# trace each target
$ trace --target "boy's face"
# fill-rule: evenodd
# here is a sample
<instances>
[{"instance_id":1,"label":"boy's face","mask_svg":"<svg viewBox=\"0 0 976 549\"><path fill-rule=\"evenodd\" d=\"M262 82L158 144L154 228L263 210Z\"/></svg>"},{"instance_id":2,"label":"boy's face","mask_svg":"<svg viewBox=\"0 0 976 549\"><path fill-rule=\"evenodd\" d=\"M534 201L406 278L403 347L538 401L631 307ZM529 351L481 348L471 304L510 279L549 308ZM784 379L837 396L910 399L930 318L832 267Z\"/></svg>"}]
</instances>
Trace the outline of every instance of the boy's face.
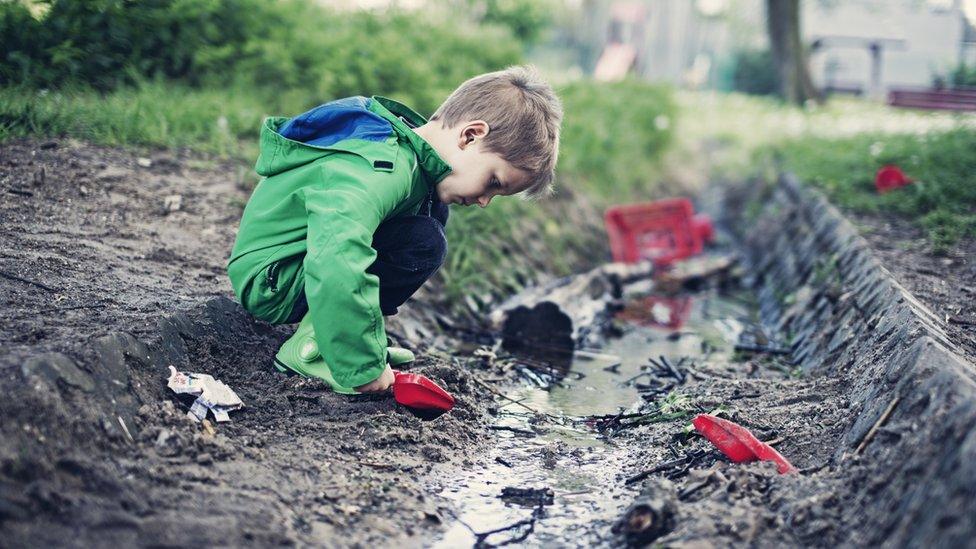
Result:
<instances>
[{"instance_id":1,"label":"boy's face","mask_svg":"<svg viewBox=\"0 0 976 549\"><path fill-rule=\"evenodd\" d=\"M447 151L438 151L453 169L437 186L437 193L441 202L448 204L470 205L475 204L486 207L495 196L516 194L526 189L530 182L527 174L522 170L515 168L496 153L486 151L482 146L484 137L489 131L487 124L481 121L474 121L457 130L458 139L449 146Z\"/></svg>"}]
</instances>

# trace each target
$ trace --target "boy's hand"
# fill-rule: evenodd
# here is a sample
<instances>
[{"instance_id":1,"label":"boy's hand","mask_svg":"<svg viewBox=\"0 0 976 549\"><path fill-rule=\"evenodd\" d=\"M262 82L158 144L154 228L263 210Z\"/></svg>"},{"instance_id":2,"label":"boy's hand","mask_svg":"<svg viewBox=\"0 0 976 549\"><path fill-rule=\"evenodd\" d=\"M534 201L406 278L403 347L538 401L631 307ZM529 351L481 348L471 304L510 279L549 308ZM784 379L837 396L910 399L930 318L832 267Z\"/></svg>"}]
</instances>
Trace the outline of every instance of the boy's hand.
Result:
<instances>
[{"instance_id":1,"label":"boy's hand","mask_svg":"<svg viewBox=\"0 0 976 549\"><path fill-rule=\"evenodd\" d=\"M389 365L386 365L386 368L378 378L371 382L354 388L357 392L364 393L372 393L385 391L391 387L395 379L393 371Z\"/></svg>"}]
</instances>

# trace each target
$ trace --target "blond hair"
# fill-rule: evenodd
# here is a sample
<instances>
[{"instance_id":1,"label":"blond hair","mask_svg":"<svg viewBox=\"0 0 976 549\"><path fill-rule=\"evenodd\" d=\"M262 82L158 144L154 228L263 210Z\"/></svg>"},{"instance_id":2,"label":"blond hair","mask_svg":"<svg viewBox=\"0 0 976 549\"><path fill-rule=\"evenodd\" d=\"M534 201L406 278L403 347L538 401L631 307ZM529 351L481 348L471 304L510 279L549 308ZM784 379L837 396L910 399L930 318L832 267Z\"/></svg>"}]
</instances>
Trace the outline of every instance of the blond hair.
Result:
<instances>
[{"instance_id":1,"label":"blond hair","mask_svg":"<svg viewBox=\"0 0 976 549\"><path fill-rule=\"evenodd\" d=\"M528 173L531 184L524 192L531 199L551 194L558 156L560 127L563 114L561 102L552 89L532 66L513 66L504 70L473 77L459 86L431 117L431 121L439 120L444 128L451 128L462 122L483 119L491 129L483 141L486 150L497 154L513 166Z\"/></svg>"}]
</instances>

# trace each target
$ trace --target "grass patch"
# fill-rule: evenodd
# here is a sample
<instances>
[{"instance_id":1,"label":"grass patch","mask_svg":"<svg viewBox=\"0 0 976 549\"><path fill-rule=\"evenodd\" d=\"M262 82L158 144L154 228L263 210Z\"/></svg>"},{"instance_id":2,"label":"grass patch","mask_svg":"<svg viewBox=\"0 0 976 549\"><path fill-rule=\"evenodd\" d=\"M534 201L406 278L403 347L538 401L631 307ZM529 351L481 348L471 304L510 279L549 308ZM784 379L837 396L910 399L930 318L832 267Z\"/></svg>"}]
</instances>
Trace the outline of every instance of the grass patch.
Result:
<instances>
[{"instance_id":1,"label":"grass patch","mask_svg":"<svg viewBox=\"0 0 976 549\"><path fill-rule=\"evenodd\" d=\"M263 117L269 112L267 104L253 94L242 93L236 90L199 90L176 84L149 82L133 88L125 88L105 94L88 88L77 88L54 91L19 88L0 88L0 141L15 137L71 137L107 146L156 146L168 148L190 148L227 157L254 159L257 152L257 129Z\"/></svg>"},{"instance_id":2,"label":"grass patch","mask_svg":"<svg viewBox=\"0 0 976 549\"><path fill-rule=\"evenodd\" d=\"M763 151L759 156L761 162L780 166L797 174L799 178L823 190L834 204L852 211L871 214L893 213L911 220L926 230L929 240L936 251L946 251L961 239L976 237L976 149L976 130L967 127L948 131L905 135L866 134L842 139L819 138L792 140ZM886 164L898 164L916 183L878 196L874 186L874 177L877 169Z\"/></svg>"},{"instance_id":3,"label":"grass patch","mask_svg":"<svg viewBox=\"0 0 976 549\"><path fill-rule=\"evenodd\" d=\"M945 251L961 239L976 236L976 185L972 176L976 162L976 116L956 113L897 109L875 102L851 98L832 98L826 104L797 107L768 98L710 92L681 92L675 96L680 109L675 145L666 160L671 177L682 178L690 188L705 188L709 181L751 178L773 182L779 169L794 171L800 179L822 189L833 203L851 212L890 213L907 218L925 229L935 251ZM919 183L879 197L874 189L873 178L878 168L887 163L896 163ZM748 218L757 216L762 201L749 205Z\"/></svg>"}]
</instances>

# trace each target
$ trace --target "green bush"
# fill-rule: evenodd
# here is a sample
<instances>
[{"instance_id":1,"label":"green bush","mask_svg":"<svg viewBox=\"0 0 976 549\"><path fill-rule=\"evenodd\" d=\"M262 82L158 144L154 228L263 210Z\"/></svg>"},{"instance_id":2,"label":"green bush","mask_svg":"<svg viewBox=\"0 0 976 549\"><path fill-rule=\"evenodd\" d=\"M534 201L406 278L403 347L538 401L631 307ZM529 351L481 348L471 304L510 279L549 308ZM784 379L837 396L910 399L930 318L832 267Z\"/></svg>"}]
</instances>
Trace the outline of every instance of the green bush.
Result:
<instances>
[{"instance_id":1,"label":"green bush","mask_svg":"<svg viewBox=\"0 0 976 549\"><path fill-rule=\"evenodd\" d=\"M976 236L976 185L972 176L976 171L976 129L959 129L953 131L923 135L863 135L845 139L808 138L785 143L766 153L776 157L781 166L796 173L800 178L823 189L834 203L854 211L876 214L893 213L913 220L927 231L934 249L944 251L963 238ZM897 164L917 182L879 196L874 188L875 171L885 164Z\"/></svg>"},{"instance_id":2,"label":"green bush","mask_svg":"<svg viewBox=\"0 0 976 549\"><path fill-rule=\"evenodd\" d=\"M969 67L964 63L960 62L954 70L950 73L949 82L952 88L967 87L976 87L976 65Z\"/></svg>"},{"instance_id":3,"label":"green bush","mask_svg":"<svg viewBox=\"0 0 976 549\"><path fill-rule=\"evenodd\" d=\"M434 108L458 83L471 76L520 61L522 45L502 26L476 27L460 22L430 23L420 16L398 12L334 12L300 0L52 0L42 18L36 19L19 3L0 2L0 86L19 85L45 89L81 85L104 91L150 79L175 80L194 87L244 86L275 97L287 95L292 103L314 104L346 95L381 93L397 97L426 112Z\"/></svg>"},{"instance_id":4,"label":"green bush","mask_svg":"<svg viewBox=\"0 0 976 549\"><path fill-rule=\"evenodd\" d=\"M770 50L745 50L737 52L733 59L732 85L734 90L753 95L775 95L778 91L778 79Z\"/></svg>"},{"instance_id":5,"label":"green bush","mask_svg":"<svg viewBox=\"0 0 976 549\"><path fill-rule=\"evenodd\" d=\"M234 89L204 90L158 81L143 83L104 94L85 88L67 88L56 90L35 90L27 88L0 88L0 141L10 137L49 136L69 136L104 145L133 145L174 147L189 147L222 155L255 160L258 127L264 116L277 111L272 105L245 91Z\"/></svg>"}]
</instances>

